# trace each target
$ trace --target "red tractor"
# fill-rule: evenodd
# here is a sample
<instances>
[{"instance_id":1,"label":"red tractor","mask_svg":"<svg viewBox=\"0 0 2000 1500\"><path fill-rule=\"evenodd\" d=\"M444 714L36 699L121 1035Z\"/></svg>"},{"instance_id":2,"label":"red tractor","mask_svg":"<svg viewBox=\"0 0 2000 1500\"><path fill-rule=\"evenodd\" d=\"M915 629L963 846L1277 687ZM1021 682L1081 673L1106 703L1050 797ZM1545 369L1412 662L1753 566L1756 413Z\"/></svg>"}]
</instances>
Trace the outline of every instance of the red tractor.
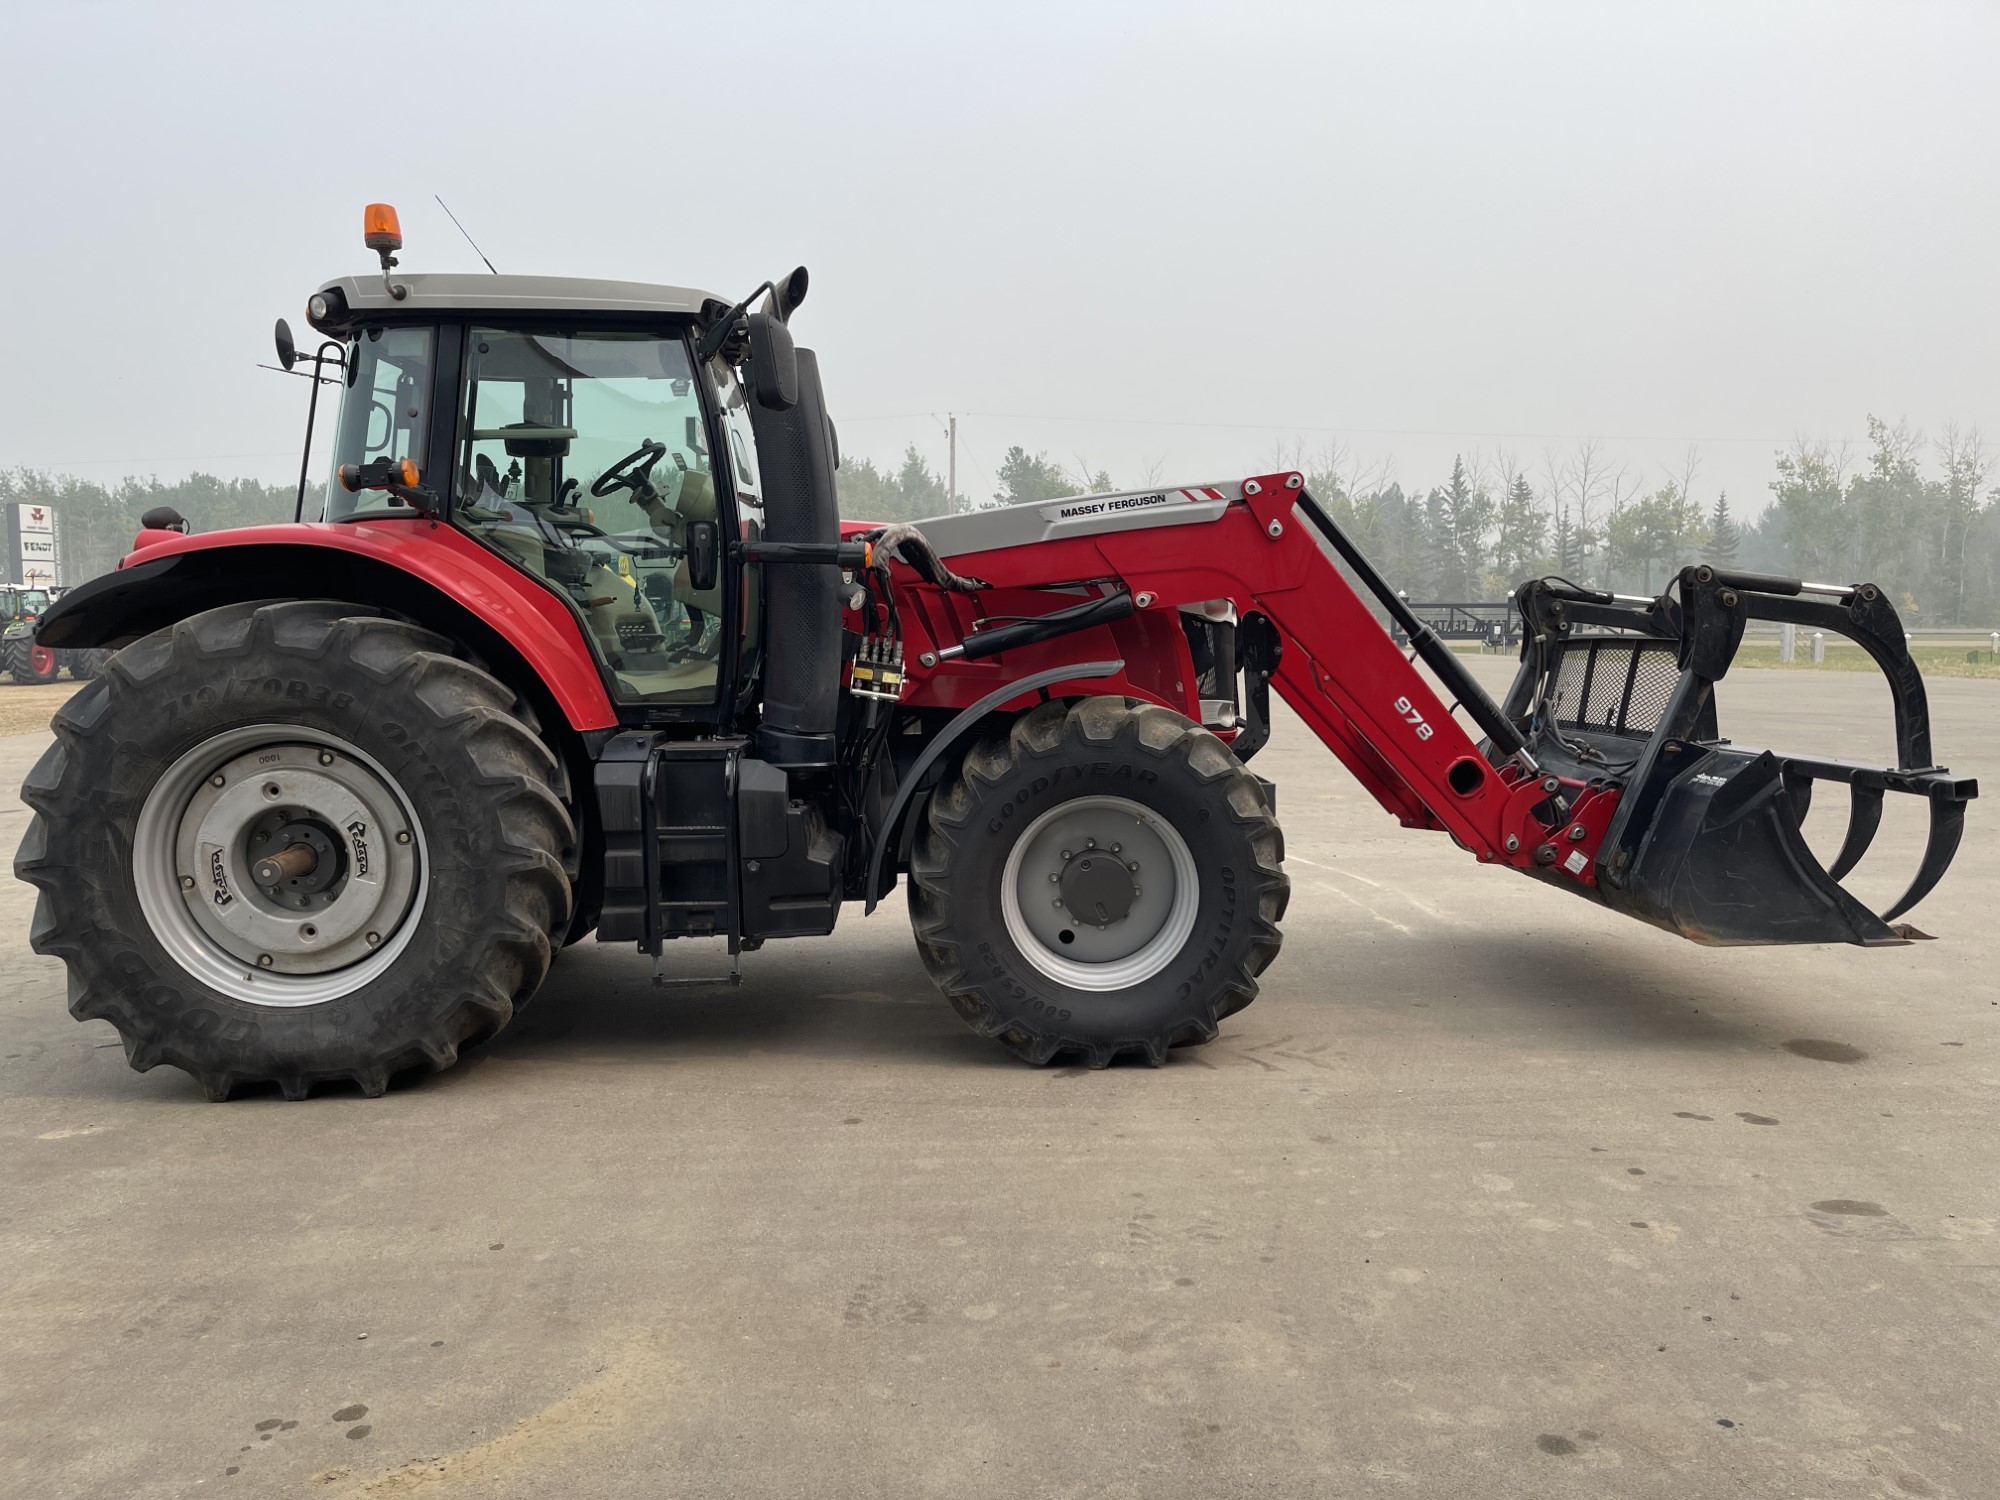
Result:
<instances>
[{"instance_id":1,"label":"red tractor","mask_svg":"<svg viewBox=\"0 0 2000 1500\"><path fill-rule=\"evenodd\" d=\"M1944 873L1976 787L1933 766L1923 690L1880 589L1684 569L1659 599L1628 599L1543 579L1516 595L1526 637L1514 690L1495 704L1289 474L977 511L904 528L841 524L835 506L836 440L813 354L792 342L804 271L737 302L678 287L551 278L397 274L393 215L369 213L383 274L332 280L309 299L313 379L340 393L330 497L321 520L200 535L151 528L117 571L71 592L41 622L47 647L118 647L102 675L70 700L22 794L36 813L15 868L40 890L32 943L68 964L72 1013L116 1026L134 1068L179 1065L216 1097L267 1080L292 1098L346 1079L371 1095L496 1033L537 990L559 948L591 933L654 958L680 937L724 938L733 963L769 939L828 934L848 901L872 908L904 875L922 962L968 1024L1037 1065L1064 1054L1096 1066L1211 1040L1277 955L1288 890L1273 787L1245 767L1267 738L1272 688L1405 826L1444 832L1474 856L1707 943L1903 941L1895 921ZM1750 619L1789 621L1854 637L1884 666L1895 697L1900 764L1889 769L1742 747L1719 737L1713 694ZM1839 887L1892 790L1928 800L1933 836L1909 894L1879 917ZM1813 785L1850 788L1850 837L1831 870L1814 860L1798 828ZM1470 732L1415 667L1420 656L1464 711Z\"/></svg>"}]
</instances>

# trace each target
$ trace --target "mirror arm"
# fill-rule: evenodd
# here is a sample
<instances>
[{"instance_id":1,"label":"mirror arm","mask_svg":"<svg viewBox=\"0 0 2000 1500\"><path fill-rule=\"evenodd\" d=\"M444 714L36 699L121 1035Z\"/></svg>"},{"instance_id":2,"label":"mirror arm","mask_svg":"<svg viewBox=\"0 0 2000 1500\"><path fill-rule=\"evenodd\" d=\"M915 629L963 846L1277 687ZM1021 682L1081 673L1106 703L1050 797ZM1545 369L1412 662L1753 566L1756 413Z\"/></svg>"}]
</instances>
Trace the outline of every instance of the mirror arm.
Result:
<instances>
[{"instance_id":1,"label":"mirror arm","mask_svg":"<svg viewBox=\"0 0 2000 1500\"><path fill-rule=\"evenodd\" d=\"M697 364L705 364L721 350L752 301L763 292L774 290L772 282L766 281L756 288L745 298L733 306L703 333L697 345Z\"/></svg>"},{"instance_id":2,"label":"mirror arm","mask_svg":"<svg viewBox=\"0 0 2000 1500\"><path fill-rule=\"evenodd\" d=\"M441 513L441 508L437 495L427 486L407 486L400 484L389 484L382 487L390 494L433 523L437 522Z\"/></svg>"},{"instance_id":3,"label":"mirror arm","mask_svg":"<svg viewBox=\"0 0 2000 1500\"><path fill-rule=\"evenodd\" d=\"M325 364L329 360L328 350L336 351L333 356L345 367L347 356L346 345L334 340L323 340L313 356L313 384L298 486L295 501L294 524L302 523L303 517L303 506L310 465L310 458L316 420L317 403Z\"/></svg>"}]
</instances>

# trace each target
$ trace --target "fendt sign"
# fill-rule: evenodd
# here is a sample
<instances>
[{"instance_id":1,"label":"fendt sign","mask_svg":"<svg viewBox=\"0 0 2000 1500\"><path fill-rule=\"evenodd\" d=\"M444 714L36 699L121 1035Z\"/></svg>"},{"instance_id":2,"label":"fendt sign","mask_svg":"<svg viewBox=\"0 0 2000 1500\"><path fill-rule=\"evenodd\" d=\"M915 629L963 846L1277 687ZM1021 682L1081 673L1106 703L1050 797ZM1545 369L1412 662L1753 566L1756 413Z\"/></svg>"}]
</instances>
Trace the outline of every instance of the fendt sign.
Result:
<instances>
[{"instance_id":1,"label":"fendt sign","mask_svg":"<svg viewBox=\"0 0 2000 1500\"><path fill-rule=\"evenodd\" d=\"M7 517L10 544L7 549L11 581L30 587L53 587L59 582L59 558L53 510L44 504L19 503L8 508Z\"/></svg>"}]
</instances>

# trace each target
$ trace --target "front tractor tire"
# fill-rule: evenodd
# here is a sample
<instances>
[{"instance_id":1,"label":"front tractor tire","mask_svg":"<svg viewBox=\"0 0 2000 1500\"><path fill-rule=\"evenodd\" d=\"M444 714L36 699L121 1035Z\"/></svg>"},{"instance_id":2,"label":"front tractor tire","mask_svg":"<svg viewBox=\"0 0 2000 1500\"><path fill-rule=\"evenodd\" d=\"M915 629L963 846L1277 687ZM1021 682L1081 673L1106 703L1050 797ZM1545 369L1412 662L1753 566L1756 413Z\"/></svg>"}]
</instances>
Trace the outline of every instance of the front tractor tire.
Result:
<instances>
[{"instance_id":1,"label":"front tractor tire","mask_svg":"<svg viewBox=\"0 0 2000 1500\"><path fill-rule=\"evenodd\" d=\"M22 797L36 813L16 858L16 873L40 891L30 941L68 966L71 1014L115 1026L135 1070L171 1063L194 1076L212 1099L263 1081L300 1100L317 1084L348 1080L373 1097L405 1070L448 1068L462 1047L495 1034L536 989L569 922L576 829L555 791L556 759L515 712L515 694L430 632L337 603L300 601L229 606L192 617L124 648L54 718L55 743L25 780Z\"/></svg>"},{"instance_id":2,"label":"front tractor tire","mask_svg":"<svg viewBox=\"0 0 2000 1500\"><path fill-rule=\"evenodd\" d=\"M1218 738L1163 707L1118 697L1045 704L977 743L933 799L912 860L911 917L919 951L934 980L968 1024L1036 1066L1071 1055L1098 1069L1129 1053L1161 1066L1171 1046L1212 1041L1222 1020L1250 1003L1281 942L1278 926L1289 896L1281 833L1260 785Z\"/></svg>"}]
</instances>

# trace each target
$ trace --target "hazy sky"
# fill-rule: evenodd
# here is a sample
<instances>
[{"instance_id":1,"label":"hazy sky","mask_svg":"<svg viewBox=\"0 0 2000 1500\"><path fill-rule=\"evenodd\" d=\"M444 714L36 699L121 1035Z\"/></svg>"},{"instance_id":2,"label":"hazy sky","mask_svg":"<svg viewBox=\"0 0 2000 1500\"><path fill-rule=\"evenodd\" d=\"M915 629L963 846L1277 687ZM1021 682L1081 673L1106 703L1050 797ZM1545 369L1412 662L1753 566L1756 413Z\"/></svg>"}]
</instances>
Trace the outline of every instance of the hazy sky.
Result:
<instances>
[{"instance_id":1,"label":"hazy sky","mask_svg":"<svg viewBox=\"0 0 2000 1500\"><path fill-rule=\"evenodd\" d=\"M11 356L0 367L0 466L37 465L101 478L202 469L280 479L296 468L306 385L267 371L270 327L328 275L369 269L359 218L370 199L401 208L408 270L480 268L431 197L440 192L501 270L666 280L735 294L801 261L814 273L798 336L819 349L845 450L888 462L913 440L943 468L942 412L961 412L960 489L985 495L1004 445L1016 441L1129 482L1255 473L1279 444L1340 442L1412 487L1437 481L1456 450L1511 450L1531 469L1588 434L1650 478L1698 441L1703 499L1723 484L1750 510L1764 504L1772 448L1795 434L1860 439L1867 414L2000 426L2000 4L1315 4L700 5L668 4L133 5L9 1L3 265Z\"/></svg>"}]
</instances>

